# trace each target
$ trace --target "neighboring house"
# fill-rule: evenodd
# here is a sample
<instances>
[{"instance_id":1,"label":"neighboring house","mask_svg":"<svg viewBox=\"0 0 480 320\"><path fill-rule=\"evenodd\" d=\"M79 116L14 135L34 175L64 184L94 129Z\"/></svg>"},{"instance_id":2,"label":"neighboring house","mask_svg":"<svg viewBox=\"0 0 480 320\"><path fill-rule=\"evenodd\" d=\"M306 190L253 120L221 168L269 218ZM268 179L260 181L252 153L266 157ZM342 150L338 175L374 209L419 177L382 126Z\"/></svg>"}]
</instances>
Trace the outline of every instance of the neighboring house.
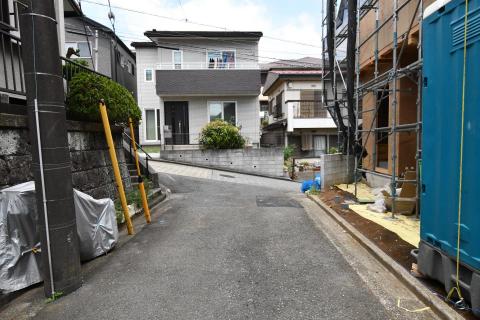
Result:
<instances>
[{"instance_id":1,"label":"neighboring house","mask_svg":"<svg viewBox=\"0 0 480 320\"><path fill-rule=\"evenodd\" d=\"M328 152L331 147L338 148L338 129L328 110L322 100L322 77L321 60L313 58L303 58L301 64L290 62L290 66L285 62L274 63L263 66L263 70L267 70L263 91L263 95L268 96L269 106L269 124L262 129L262 145L269 146L278 146L295 145L296 156L315 157ZM328 97L332 96L331 84L327 80L325 84ZM340 93L343 85L341 79L337 84Z\"/></svg>"},{"instance_id":2,"label":"neighboring house","mask_svg":"<svg viewBox=\"0 0 480 320\"><path fill-rule=\"evenodd\" d=\"M26 104L26 95L24 79L22 57L21 32L19 26L18 7L20 2L9 0L0 0L0 113L21 114L25 115L27 111ZM99 57L99 72L112 77L115 81L115 71L112 75L110 51L102 51L104 47L109 48L112 37L105 27L84 16L76 0L55 0L58 36L60 56L65 57L68 47L75 46L72 42L65 46L65 38L73 40L74 35L65 31L66 20L71 32L73 22L86 21L87 34L94 34L94 30L99 30L99 55L106 56L105 68ZM135 55L117 38L119 53L117 67L118 82L134 93L136 85L134 71ZM87 43L85 31L82 36L77 34L75 40L77 44L76 49L80 49L81 54L86 52L78 40L82 39ZM129 61L131 65L121 66L121 62ZM94 37L89 36L90 40L94 46ZM82 22L80 29L84 30ZM109 40L104 39L109 35Z\"/></svg>"},{"instance_id":3,"label":"neighboring house","mask_svg":"<svg viewBox=\"0 0 480 320\"><path fill-rule=\"evenodd\" d=\"M81 16L75 15L71 16L65 15L65 53L69 47L79 51L79 56L71 56L72 60L80 59L88 62L89 67L102 74L106 75L126 88L136 97L136 68L135 55L114 33L111 29L85 16Z\"/></svg>"},{"instance_id":4,"label":"neighboring house","mask_svg":"<svg viewBox=\"0 0 480 320\"><path fill-rule=\"evenodd\" d=\"M176 147L182 145L187 148L192 148L199 143L199 136L202 128L209 122L216 119L222 119L241 127L241 133L251 146L259 146L260 140L259 97L261 84L258 60L258 43L262 35L262 32L222 32L200 31L158 31L154 30L144 33L152 42L135 42L131 45L136 48L138 78L137 76L138 102L143 114L139 132L141 145L158 145Z\"/></svg>"}]
</instances>

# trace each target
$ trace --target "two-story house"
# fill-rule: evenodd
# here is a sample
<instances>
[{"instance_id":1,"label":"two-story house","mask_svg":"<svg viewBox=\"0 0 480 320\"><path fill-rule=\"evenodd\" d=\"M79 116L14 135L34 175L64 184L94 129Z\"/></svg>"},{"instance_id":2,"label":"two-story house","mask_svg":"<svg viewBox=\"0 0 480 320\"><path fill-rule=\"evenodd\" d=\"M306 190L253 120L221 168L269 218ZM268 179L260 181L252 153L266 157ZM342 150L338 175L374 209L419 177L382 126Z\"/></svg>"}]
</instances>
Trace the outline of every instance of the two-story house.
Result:
<instances>
[{"instance_id":1,"label":"two-story house","mask_svg":"<svg viewBox=\"0 0 480 320\"><path fill-rule=\"evenodd\" d=\"M241 133L252 146L259 146L260 140L259 98L260 90L260 70L258 62L258 42L262 36L262 32L173 31L159 31L153 30L145 33L151 42L135 42L131 44L136 50L138 76L137 77L138 103L142 111L142 122L139 129L140 143L144 145L159 145L174 148L196 148L201 130L207 123L216 119L222 119L240 127Z\"/></svg>"},{"instance_id":2,"label":"two-story house","mask_svg":"<svg viewBox=\"0 0 480 320\"><path fill-rule=\"evenodd\" d=\"M135 55L119 37L109 28L83 15L65 15L65 53L70 48L77 50L78 55L70 56L72 60L80 59L86 61L91 69L109 77L116 82L122 85L130 91L136 97L136 62Z\"/></svg>"},{"instance_id":3,"label":"two-story house","mask_svg":"<svg viewBox=\"0 0 480 320\"><path fill-rule=\"evenodd\" d=\"M301 66L279 66L268 71L263 89L263 95L268 96L269 106L269 124L262 129L262 145L279 146L294 145L297 156L314 157L326 153L332 148L338 148L338 130L334 120L322 100L322 83L325 83L327 95L331 96L331 84L327 81L322 82L322 68L312 65ZM336 85L341 88L341 82Z\"/></svg>"}]
</instances>

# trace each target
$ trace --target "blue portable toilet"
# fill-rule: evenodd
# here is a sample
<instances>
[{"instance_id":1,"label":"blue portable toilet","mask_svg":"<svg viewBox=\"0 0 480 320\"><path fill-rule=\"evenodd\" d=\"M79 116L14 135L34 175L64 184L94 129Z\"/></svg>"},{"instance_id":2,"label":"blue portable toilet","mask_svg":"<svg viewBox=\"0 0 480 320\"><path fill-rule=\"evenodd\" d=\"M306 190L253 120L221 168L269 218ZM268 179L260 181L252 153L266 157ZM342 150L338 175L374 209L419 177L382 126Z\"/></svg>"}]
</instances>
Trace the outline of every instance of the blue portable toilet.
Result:
<instances>
[{"instance_id":1,"label":"blue portable toilet","mask_svg":"<svg viewBox=\"0 0 480 320\"><path fill-rule=\"evenodd\" d=\"M447 292L455 286L458 225L459 192L462 106L462 87L464 56L464 36L465 0L438 0L425 10L423 25L423 53L422 176L421 213L421 240L418 253L418 268L420 272L443 283ZM479 159L480 153L480 0L469 0L467 31L467 46L463 143L463 179L461 195L460 252L460 286L462 294L471 305L476 315L480 315L480 163Z\"/></svg>"}]
</instances>

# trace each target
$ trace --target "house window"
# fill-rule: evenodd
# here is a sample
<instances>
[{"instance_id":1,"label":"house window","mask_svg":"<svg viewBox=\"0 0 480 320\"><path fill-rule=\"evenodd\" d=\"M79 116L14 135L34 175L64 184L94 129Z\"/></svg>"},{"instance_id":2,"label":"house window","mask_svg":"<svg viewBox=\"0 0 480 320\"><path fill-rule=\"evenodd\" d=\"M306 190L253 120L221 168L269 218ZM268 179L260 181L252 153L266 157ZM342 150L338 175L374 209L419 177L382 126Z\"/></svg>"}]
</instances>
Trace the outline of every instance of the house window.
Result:
<instances>
[{"instance_id":1,"label":"house window","mask_svg":"<svg viewBox=\"0 0 480 320\"><path fill-rule=\"evenodd\" d=\"M236 102L228 101L230 102L209 102L209 121L219 120L223 120L231 123L235 125L236 123Z\"/></svg>"},{"instance_id":2,"label":"house window","mask_svg":"<svg viewBox=\"0 0 480 320\"><path fill-rule=\"evenodd\" d=\"M283 116L282 108L283 104L283 91L277 95L275 99L274 116L276 118L282 118Z\"/></svg>"},{"instance_id":3,"label":"house window","mask_svg":"<svg viewBox=\"0 0 480 320\"><path fill-rule=\"evenodd\" d=\"M128 61L128 72L133 75L135 75L135 68L134 64L130 61Z\"/></svg>"},{"instance_id":4,"label":"house window","mask_svg":"<svg viewBox=\"0 0 480 320\"><path fill-rule=\"evenodd\" d=\"M65 43L65 48L67 53L69 48L73 48L77 52L76 56L73 57L76 58L91 58L91 43L89 42L84 41L82 42L69 42Z\"/></svg>"},{"instance_id":5,"label":"house window","mask_svg":"<svg viewBox=\"0 0 480 320\"><path fill-rule=\"evenodd\" d=\"M145 82L152 82L153 80L153 70L151 69L145 69Z\"/></svg>"},{"instance_id":6,"label":"house window","mask_svg":"<svg viewBox=\"0 0 480 320\"><path fill-rule=\"evenodd\" d=\"M6 27L4 28L9 29L10 29L10 22L9 1L7 0L0 0L0 28Z\"/></svg>"},{"instance_id":7,"label":"house window","mask_svg":"<svg viewBox=\"0 0 480 320\"><path fill-rule=\"evenodd\" d=\"M314 135L313 138L313 142L314 156L316 157L326 153L327 149L327 137L323 135Z\"/></svg>"},{"instance_id":8,"label":"house window","mask_svg":"<svg viewBox=\"0 0 480 320\"><path fill-rule=\"evenodd\" d=\"M235 55L235 51L229 50L211 50L213 51L208 51L207 54L208 68L213 69L228 69L235 68L235 62L236 64Z\"/></svg>"},{"instance_id":9,"label":"house window","mask_svg":"<svg viewBox=\"0 0 480 320\"><path fill-rule=\"evenodd\" d=\"M145 140L150 141L156 141L157 139L156 133L157 133L156 125L156 121L155 116L156 118L155 110L153 109L147 109L149 110L145 110Z\"/></svg>"},{"instance_id":10,"label":"house window","mask_svg":"<svg viewBox=\"0 0 480 320\"><path fill-rule=\"evenodd\" d=\"M173 65L174 69L182 69L183 55L182 51L174 51L172 52L173 60Z\"/></svg>"}]
</instances>

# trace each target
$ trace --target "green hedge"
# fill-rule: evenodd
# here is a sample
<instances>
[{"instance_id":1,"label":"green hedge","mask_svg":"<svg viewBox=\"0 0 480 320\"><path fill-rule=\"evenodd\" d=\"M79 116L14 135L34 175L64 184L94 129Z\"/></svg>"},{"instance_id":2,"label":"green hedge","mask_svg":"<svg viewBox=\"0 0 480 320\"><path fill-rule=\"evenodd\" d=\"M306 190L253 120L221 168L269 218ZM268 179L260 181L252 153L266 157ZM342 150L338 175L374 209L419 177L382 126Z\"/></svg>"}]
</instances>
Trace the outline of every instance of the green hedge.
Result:
<instances>
[{"instance_id":1,"label":"green hedge","mask_svg":"<svg viewBox=\"0 0 480 320\"><path fill-rule=\"evenodd\" d=\"M108 111L109 121L116 124L127 123L130 116L134 122L138 122L141 118L141 111L131 93L125 88L119 84L105 77L93 73L79 72L71 80L69 84L69 92L67 96L67 117L72 120L89 121L101 121L99 110L99 100L104 98Z\"/></svg>"},{"instance_id":2,"label":"green hedge","mask_svg":"<svg viewBox=\"0 0 480 320\"><path fill-rule=\"evenodd\" d=\"M245 144L245 139L240 135L239 128L227 122L220 120L215 120L206 125L202 130L200 137L200 144L209 149L234 149L243 148Z\"/></svg>"}]
</instances>

